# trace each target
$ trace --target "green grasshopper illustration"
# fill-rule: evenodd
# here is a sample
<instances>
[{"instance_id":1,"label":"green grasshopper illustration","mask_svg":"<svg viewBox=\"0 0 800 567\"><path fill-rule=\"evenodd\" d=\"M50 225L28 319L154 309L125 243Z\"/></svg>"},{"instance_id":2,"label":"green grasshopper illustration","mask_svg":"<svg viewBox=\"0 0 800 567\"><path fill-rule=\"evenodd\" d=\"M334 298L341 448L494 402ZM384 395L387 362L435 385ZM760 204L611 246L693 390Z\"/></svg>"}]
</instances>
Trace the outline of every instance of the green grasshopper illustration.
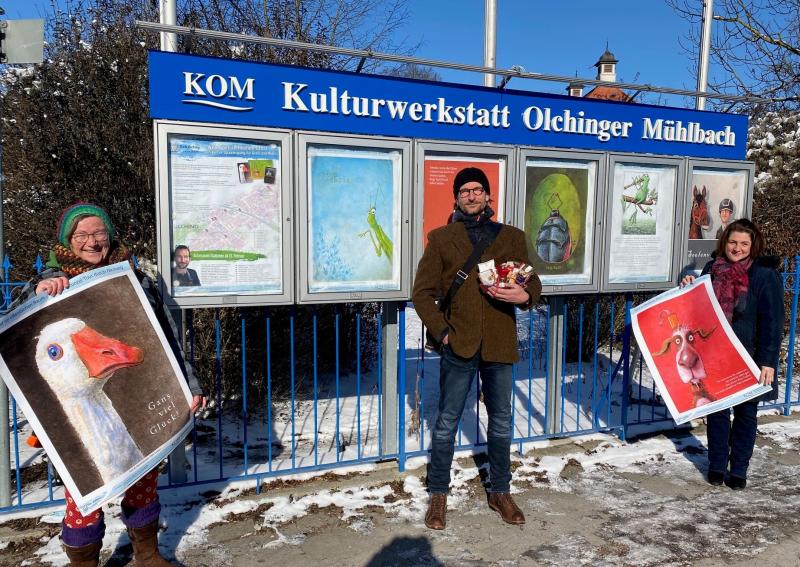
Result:
<instances>
[{"instance_id":1,"label":"green grasshopper illustration","mask_svg":"<svg viewBox=\"0 0 800 567\"><path fill-rule=\"evenodd\" d=\"M370 227L357 235L362 238L368 235L374 247L376 255L380 257L383 253L391 263L393 252L393 243L378 222L376 216L376 206L374 203L369 209L367 216L367 223Z\"/></svg>"}]
</instances>

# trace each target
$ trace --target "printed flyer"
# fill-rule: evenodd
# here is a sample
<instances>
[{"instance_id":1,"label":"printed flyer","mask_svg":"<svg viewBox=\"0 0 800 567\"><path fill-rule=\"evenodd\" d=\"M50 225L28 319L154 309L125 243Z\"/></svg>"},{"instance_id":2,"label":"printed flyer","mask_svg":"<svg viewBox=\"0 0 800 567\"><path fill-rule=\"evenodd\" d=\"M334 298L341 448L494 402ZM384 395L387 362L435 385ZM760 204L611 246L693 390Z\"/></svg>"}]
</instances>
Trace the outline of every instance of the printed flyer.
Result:
<instances>
[{"instance_id":1,"label":"printed flyer","mask_svg":"<svg viewBox=\"0 0 800 567\"><path fill-rule=\"evenodd\" d=\"M592 260L594 256L594 198L596 183L596 163L559 160L538 160L527 160L526 167L525 231L530 257L536 272L544 285L590 284L592 280Z\"/></svg>"},{"instance_id":2,"label":"printed flyer","mask_svg":"<svg viewBox=\"0 0 800 567\"><path fill-rule=\"evenodd\" d=\"M216 139L172 134L169 139L169 166L172 224L172 292L174 296L282 293L282 256L281 149L280 144L260 141L222 138Z\"/></svg>"},{"instance_id":3,"label":"printed flyer","mask_svg":"<svg viewBox=\"0 0 800 567\"><path fill-rule=\"evenodd\" d=\"M485 158L474 156L452 156L426 155L424 165L423 229L423 245L427 246L427 236L432 230L447 225L454 208L453 181L460 170L470 167L475 167L482 170L491 184L490 205L495 212L493 219L503 223L504 211L506 163L505 159Z\"/></svg>"},{"instance_id":4,"label":"printed flyer","mask_svg":"<svg viewBox=\"0 0 800 567\"><path fill-rule=\"evenodd\" d=\"M710 277L706 275L695 280L693 284L665 292L631 310L633 332L643 356L658 388L675 422L680 424L738 404L771 391L772 387L759 384L760 370L735 335L714 295Z\"/></svg>"},{"instance_id":5,"label":"printed flyer","mask_svg":"<svg viewBox=\"0 0 800 567\"><path fill-rule=\"evenodd\" d=\"M401 240L402 154L398 151L361 150L353 148L309 145L308 150L308 279L309 293L400 290Z\"/></svg>"},{"instance_id":6,"label":"printed flyer","mask_svg":"<svg viewBox=\"0 0 800 567\"><path fill-rule=\"evenodd\" d=\"M0 319L0 375L29 421L35 433L82 514L87 514L121 493L154 468L185 438L192 426L190 412L191 396L179 365L129 263L119 263L85 273L70 280L70 287L57 297L38 295Z\"/></svg>"},{"instance_id":7,"label":"printed flyer","mask_svg":"<svg viewBox=\"0 0 800 567\"><path fill-rule=\"evenodd\" d=\"M613 185L609 211L611 217L608 279L609 283L670 282L672 260L674 228L674 208L677 180L677 172L675 166L665 166L615 163Z\"/></svg>"}]
</instances>

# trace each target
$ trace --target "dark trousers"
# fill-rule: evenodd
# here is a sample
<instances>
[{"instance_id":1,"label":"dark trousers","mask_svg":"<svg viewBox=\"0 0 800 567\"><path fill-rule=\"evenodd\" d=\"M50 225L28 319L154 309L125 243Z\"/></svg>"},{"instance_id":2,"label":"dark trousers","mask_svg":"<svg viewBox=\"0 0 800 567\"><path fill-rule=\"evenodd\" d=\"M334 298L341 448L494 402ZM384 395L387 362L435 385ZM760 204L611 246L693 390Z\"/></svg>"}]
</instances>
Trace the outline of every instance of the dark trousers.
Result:
<instances>
[{"instance_id":1,"label":"dark trousers","mask_svg":"<svg viewBox=\"0 0 800 567\"><path fill-rule=\"evenodd\" d=\"M509 492L511 476L510 465L510 447L512 435L511 410L512 376L512 364L481 361L480 351L470 358L462 358L453 353L449 346L445 345L441 356L440 369L440 384L439 413L432 433L431 458L428 470L428 487L431 493L445 493L449 490L451 468L456 435L467 397L476 373L480 371L484 402L488 415L487 439L491 486L491 492Z\"/></svg>"},{"instance_id":2,"label":"dark trousers","mask_svg":"<svg viewBox=\"0 0 800 567\"><path fill-rule=\"evenodd\" d=\"M758 398L737 405L732 408L734 417L732 425L730 418L730 408L707 415L707 422L709 471L725 472L730 464L730 474L742 478L746 478L749 462L752 455L755 443L757 428L757 422Z\"/></svg>"}]
</instances>

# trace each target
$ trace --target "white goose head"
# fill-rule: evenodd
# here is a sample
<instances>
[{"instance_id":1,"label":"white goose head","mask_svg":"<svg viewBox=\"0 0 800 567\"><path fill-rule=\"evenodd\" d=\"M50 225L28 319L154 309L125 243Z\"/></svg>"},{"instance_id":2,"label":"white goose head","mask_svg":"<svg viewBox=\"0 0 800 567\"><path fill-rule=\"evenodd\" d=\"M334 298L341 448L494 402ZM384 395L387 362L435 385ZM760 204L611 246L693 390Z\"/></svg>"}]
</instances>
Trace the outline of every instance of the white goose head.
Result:
<instances>
[{"instance_id":1,"label":"white goose head","mask_svg":"<svg viewBox=\"0 0 800 567\"><path fill-rule=\"evenodd\" d=\"M59 398L84 396L90 391L100 389L107 379L113 375L116 370L138 364L143 360L142 350L102 335L77 318L66 318L48 325L39 333L35 358L40 373L54 392Z\"/></svg>"}]
</instances>

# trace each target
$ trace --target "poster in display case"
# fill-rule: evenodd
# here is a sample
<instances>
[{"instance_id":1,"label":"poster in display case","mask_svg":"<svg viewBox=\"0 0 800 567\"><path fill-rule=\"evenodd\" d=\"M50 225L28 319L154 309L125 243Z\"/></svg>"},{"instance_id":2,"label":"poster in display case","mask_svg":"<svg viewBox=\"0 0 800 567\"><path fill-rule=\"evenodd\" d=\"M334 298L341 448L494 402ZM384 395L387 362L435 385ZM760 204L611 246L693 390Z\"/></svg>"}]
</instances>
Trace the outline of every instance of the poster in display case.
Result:
<instances>
[{"instance_id":1,"label":"poster in display case","mask_svg":"<svg viewBox=\"0 0 800 567\"><path fill-rule=\"evenodd\" d=\"M454 144L431 142L420 142L417 146L417 165L415 209L415 217L414 268L421 257L427 244L427 236L432 230L444 226L450 222L456 200L453 191L454 178L462 169L473 167L482 170L490 184L490 206L494 212L492 219L499 222L507 222L506 210L511 176L513 169L512 162L514 154L513 148L507 148L502 146L488 147L484 145Z\"/></svg>"},{"instance_id":2,"label":"poster in display case","mask_svg":"<svg viewBox=\"0 0 800 567\"><path fill-rule=\"evenodd\" d=\"M290 138L288 133L264 130L224 128L157 122L156 131L159 166L159 266L171 266L161 272L168 294L181 306L208 306L234 304L291 303L291 231L292 209L290 163Z\"/></svg>"},{"instance_id":3,"label":"poster in display case","mask_svg":"<svg viewBox=\"0 0 800 567\"><path fill-rule=\"evenodd\" d=\"M305 228L299 232L300 302L349 301L407 298L409 290L407 250L409 215L407 183L409 143L373 139L300 135L299 168L302 172L298 189L301 215L299 226Z\"/></svg>"},{"instance_id":4,"label":"poster in display case","mask_svg":"<svg viewBox=\"0 0 800 567\"><path fill-rule=\"evenodd\" d=\"M531 261L542 282L544 293L559 293L597 290L599 286L596 274L599 264L599 257L596 251L599 234L596 221L603 216L598 213L598 206L602 207L603 200L598 180L602 179L603 167L602 154L537 151L524 153L524 161L521 166L525 189L523 194L524 202L520 208L524 213L523 225Z\"/></svg>"},{"instance_id":5,"label":"poster in display case","mask_svg":"<svg viewBox=\"0 0 800 567\"><path fill-rule=\"evenodd\" d=\"M752 188L754 169L754 163L710 161L712 160L689 160L689 176L685 201L687 209L686 215L686 240L683 268L686 273L698 274L709 260L718 240L729 223L741 218L750 218L752 203Z\"/></svg>"},{"instance_id":6,"label":"poster in display case","mask_svg":"<svg viewBox=\"0 0 800 567\"><path fill-rule=\"evenodd\" d=\"M682 208L677 200L678 188L682 186L684 162L681 158L655 158L612 155L609 163L607 208L606 247L604 277L604 291L616 291L636 289L665 289L673 286L678 276L676 250L682 229L681 216Z\"/></svg>"}]
</instances>

